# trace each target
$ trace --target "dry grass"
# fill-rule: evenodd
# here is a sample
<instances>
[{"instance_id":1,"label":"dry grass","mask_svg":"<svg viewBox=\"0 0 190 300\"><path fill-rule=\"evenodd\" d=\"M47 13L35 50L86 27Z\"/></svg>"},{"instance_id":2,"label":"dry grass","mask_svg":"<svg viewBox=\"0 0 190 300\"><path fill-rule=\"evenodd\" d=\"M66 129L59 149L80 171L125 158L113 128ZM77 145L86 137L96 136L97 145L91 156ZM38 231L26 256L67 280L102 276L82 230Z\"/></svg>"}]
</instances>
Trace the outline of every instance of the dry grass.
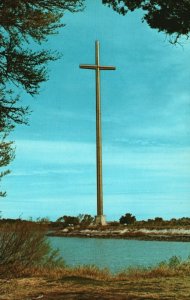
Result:
<instances>
[{"instance_id":1,"label":"dry grass","mask_svg":"<svg viewBox=\"0 0 190 300\"><path fill-rule=\"evenodd\" d=\"M10 280L0 280L0 300L33 300L41 299L45 300L90 299L116 299L137 300L141 299L180 300L190 299L190 265L189 261L183 263L178 257L172 257L169 262L161 264L154 268L146 268L142 269L136 268L126 270L117 274L112 274L106 269L101 270L94 266L82 266L73 268L61 267L48 268L42 267L34 267L24 271L21 278Z\"/></svg>"},{"instance_id":2,"label":"dry grass","mask_svg":"<svg viewBox=\"0 0 190 300\"><path fill-rule=\"evenodd\" d=\"M76 276L82 278L98 280L121 280L136 279L140 278L143 279L152 278L177 277L190 276L190 260L183 261L178 257L174 256L167 262L162 262L158 265L154 267L144 267L140 268L138 267L134 267L128 268L120 272L114 274L110 272L110 270L105 268L101 269L93 265L86 265L70 268L72 267L50 267L48 268L44 266L29 268L24 270L20 275L22 277L43 277L55 280L61 279L65 277L69 277Z\"/></svg>"},{"instance_id":3,"label":"dry grass","mask_svg":"<svg viewBox=\"0 0 190 300\"><path fill-rule=\"evenodd\" d=\"M59 255L57 251L52 249L50 245L45 236L45 229L40 226L36 224L25 223L17 222L13 224L6 223L0 226L0 278L8 278L20 276L24 270L26 270L35 266L42 266L47 265L52 267L59 265L65 265L62 259Z\"/></svg>"},{"instance_id":4,"label":"dry grass","mask_svg":"<svg viewBox=\"0 0 190 300\"><path fill-rule=\"evenodd\" d=\"M147 279L143 278L138 278L138 280L134 278L129 278L125 280L116 280L112 279L106 280L98 280L85 278L76 275L74 276L65 277L55 280L51 280L46 277L34 277L19 279L11 283L11 287L7 288L7 290L1 293L0 298L2 300L33 300L37 299L50 300L89 299L118 299L135 300L144 299L177 300L189 300L190 290L190 285L189 276L164 278L151 278Z\"/></svg>"}]
</instances>

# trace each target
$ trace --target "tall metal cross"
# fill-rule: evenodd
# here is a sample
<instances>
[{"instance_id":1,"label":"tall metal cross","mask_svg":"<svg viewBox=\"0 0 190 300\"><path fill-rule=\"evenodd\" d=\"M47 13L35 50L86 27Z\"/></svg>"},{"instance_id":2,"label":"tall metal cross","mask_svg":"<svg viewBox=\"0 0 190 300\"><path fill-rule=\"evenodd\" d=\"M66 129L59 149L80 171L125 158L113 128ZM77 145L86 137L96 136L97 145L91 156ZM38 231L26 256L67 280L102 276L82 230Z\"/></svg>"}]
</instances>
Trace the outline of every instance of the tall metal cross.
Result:
<instances>
[{"instance_id":1,"label":"tall metal cross","mask_svg":"<svg viewBox=\"0 0 190 300\"><path fill-rule=\"evenodd\" d=\"M116 68L112 66L101 66L100 64L99 45L99 41L95 41L95 65L87 64L83 64L78 66L83 69L88 69L95 70L96 78L96 155L97 177L97 209L96 224L99 225L106 225L106 222L105 217L103 213L103 196L102 175L102 143L101 122L101 108L100 87L100 71L103 70L115 70Z\"/></svg>"}]
</instances>

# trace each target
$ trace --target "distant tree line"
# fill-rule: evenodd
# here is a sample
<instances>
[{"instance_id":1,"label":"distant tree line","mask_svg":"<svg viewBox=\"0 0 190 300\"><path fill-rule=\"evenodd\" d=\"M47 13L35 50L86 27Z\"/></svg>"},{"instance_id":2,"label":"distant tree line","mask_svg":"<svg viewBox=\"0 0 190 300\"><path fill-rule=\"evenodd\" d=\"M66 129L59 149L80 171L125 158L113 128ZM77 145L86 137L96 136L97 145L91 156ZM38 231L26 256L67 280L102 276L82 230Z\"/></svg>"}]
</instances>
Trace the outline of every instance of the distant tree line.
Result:
<instances>
[{"instance_id":1,"label":"distant tree line","mask_svg":"<svg viewBox=\"0 0 190 300\"><path fill-rule=\"evenodd\" d=\"M77 216L70 216L66 215L59 217L56 221L52 221L47 217L42 218L38 218L34 221L31 217L29 220L23 220L19 218L17 219L10 219L0 218L0 224L9 223L36 223L41 225L46 228L51 227L61 228L72 227L86 227L95 225L95 217L88 214L80 214ZM186 226L190 226L190 218L188 217L177 218L173 218L169 220L165 220L161 217L155 217L154 219L142 220L138 221L134 215L130 213L125 213L127 214L122 215L118 221L108 221L108 226L133 226L141 228L146 227L150 228L153 227L158 227Z\"/></svg>"},{"instance_id":2,"label":"distant tree line","mask_svg":"<svg viewBox=\"0 0 190 300\"><path fill-rule=\"evenodd\" d=\"M153 219L143 220L137 221L135 215L134 217L131 213L127 213L120 218L119 221L120 224L129 225L135 225L139 227L149 226L147 227L154 226L158 226L156 227L165 226L186 226L190 225L190 218L188 217L177 218L173 218L169 220L165 220L161 217L156 217Z\"/></svg>"},{"instance_id":3,"label":"distant tree line","mask_svg":"<svg viewBox=\"0 0 190 300\"><path fill-rule=\"evenodd\" d=\"M143 224L155 224L160 225L158 224L163 225L161 224L165 225L182 226L190 225L190 218L188 217L177 218L173 218L169 220L164 220L164 219L160 217L157 217L153 219L149 219L146 221L138 221L138 223Z\"/></svg>"}]
</instances>

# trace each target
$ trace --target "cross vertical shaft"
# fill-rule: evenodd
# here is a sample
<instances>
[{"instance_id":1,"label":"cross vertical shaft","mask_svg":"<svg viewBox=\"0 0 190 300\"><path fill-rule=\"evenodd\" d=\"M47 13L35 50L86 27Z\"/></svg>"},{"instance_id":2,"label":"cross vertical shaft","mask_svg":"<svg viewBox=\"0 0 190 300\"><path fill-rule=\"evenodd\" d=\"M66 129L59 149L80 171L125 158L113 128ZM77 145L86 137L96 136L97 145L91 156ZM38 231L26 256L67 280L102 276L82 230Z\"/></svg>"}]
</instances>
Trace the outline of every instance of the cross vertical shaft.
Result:
<instances>
[{"instance_id":1,"label":"cross vertical shaft","mask_svg":"<svg viewBox=\"0 0 190 300\"><path fill-rule=\"evenodd\" d=\"M96 74L96 157L97 179L97 209L96 224L99 225L106 225L105 217L103 214L103 198L102 167L102 143L101 122L101 107L100 86L100 70L115 70L115 67L109 66L101 66L100 64L99 51L99 41L96 41L95 46L95 65L91 65L87 64L78 66L83 69L90 69L95 70Z\"/></svg>"},{"instance_id":2,"label":"cross vertical shaft","mask_svg":"<svg viewBox=\"0 0 190 300\"><path fill-rule=\"evenodd\" d=\"M102 143L101 122L101 108L100 87L100 70L98 66L99 66L99 41L96 41L96 51L95 56L97 69L96 67L96 153L97 183L97 216L103 216L103 192L102 173Z\"/></svg>"}]
</instances>

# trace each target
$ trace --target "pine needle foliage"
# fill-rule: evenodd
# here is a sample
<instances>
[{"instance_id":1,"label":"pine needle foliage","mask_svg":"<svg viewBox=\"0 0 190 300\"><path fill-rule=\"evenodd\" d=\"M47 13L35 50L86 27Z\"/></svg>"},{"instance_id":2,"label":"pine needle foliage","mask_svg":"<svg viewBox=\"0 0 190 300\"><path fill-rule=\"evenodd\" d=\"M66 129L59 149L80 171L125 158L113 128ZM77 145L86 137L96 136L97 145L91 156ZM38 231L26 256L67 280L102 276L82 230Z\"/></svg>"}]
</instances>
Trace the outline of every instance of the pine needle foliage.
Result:
<instances>
[{"instance_id":1,"label":"pine needle foliage","mask_svg":"<svg viewBox=\"0 0 190 300\"><path fill-rule=\"evenodd\" d=\"M125 15L129 12L132 12L140 9L143 13L142 21L146 21L150 27L156 29L165 33L169 36L170 42L176 44L180 37L184 37L188 38L190 33L190 0L132 0L134 1L128 0L102 0L103 4L113 8L114 10L120 14Z\"/></svg>"},{"instance_id":2,"label":"pine needle foliage","mask_svg":"<svg viewBox=\"0 0 190 300\"><path fill-rule=\"evenodd\" d=\"M0 168L8 165L14 157L14 149L11 142L5 143L5 139L10 131L14 129L17 124L28 124L27 116L30 111L28 107L21 105L19 95L20 89L33 96L39 94L40 85L44 82L48 80L47 63L55 60L60 57L59 53L48 50L41 49L41 44L47 40L50 35L58 33L59 29L64 26L62 20L65 10L74 13L83 9L84 0L1 0L0 3ZM0 179L5 175L10 171L2 171L0 174ZM38 44L40 50L36 50L35 44ZM0 191L0 197L6 194ZM5 150L8 153L5 155Z\"/></svg>"}]
</instances>

